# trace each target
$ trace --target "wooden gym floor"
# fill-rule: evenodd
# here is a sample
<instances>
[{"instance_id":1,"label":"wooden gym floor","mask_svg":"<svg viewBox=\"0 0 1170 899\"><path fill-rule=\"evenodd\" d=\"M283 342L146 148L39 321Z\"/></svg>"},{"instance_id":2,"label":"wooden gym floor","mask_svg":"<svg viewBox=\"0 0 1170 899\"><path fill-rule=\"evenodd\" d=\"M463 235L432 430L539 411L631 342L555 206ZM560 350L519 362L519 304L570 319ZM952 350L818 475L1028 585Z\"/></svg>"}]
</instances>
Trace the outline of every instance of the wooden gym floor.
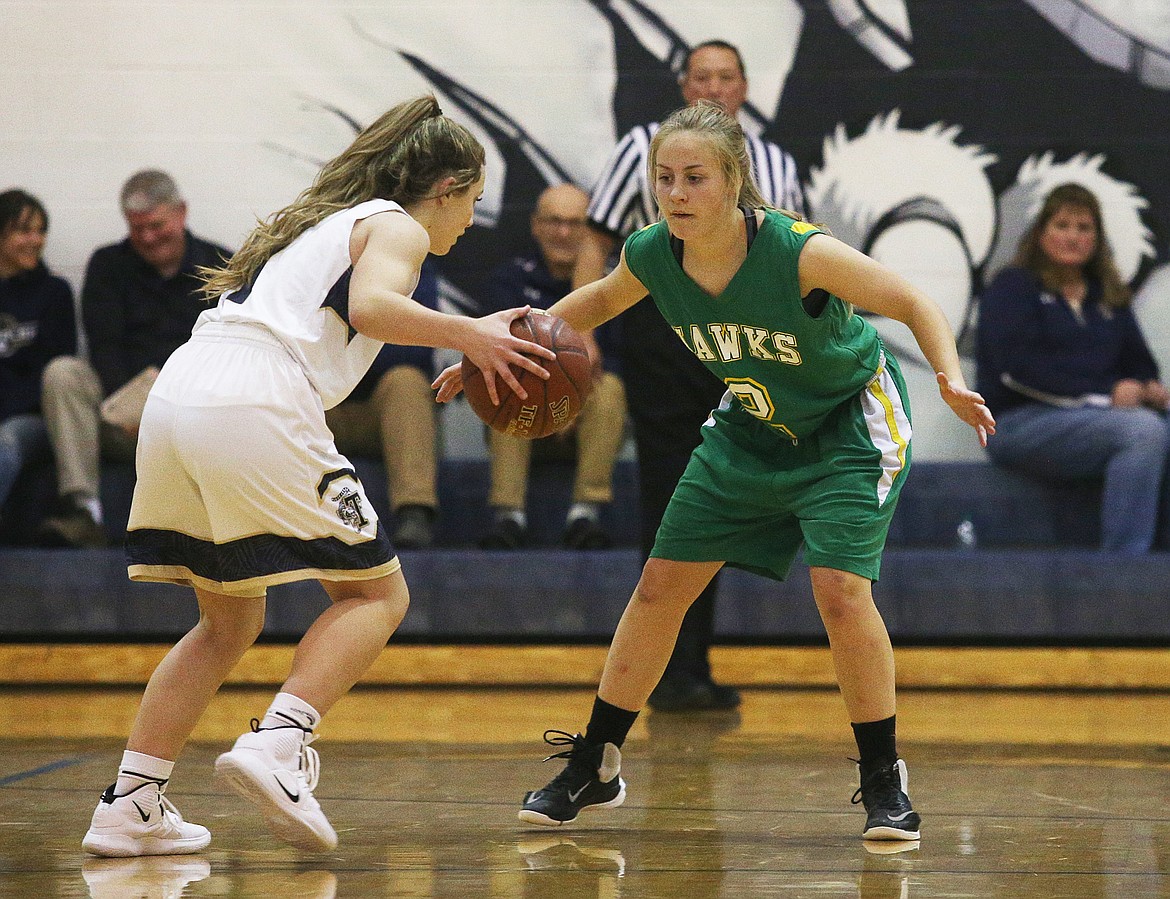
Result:
<instances>
[{"instance_id":1,"label":"wooden gym floor","mask_svg":"<svg viewBox=\"0 0 1170 899\"><path fill-rule=\"evenodd\" d=\"M713 657L721 678L745 685L743 709L732 714L643 714L626 745L624 770L630 791L624 807L582 818L579 827L531 830L514 817L522 793L546 783L561 763L542 764L544 728L580 729L603 648L402 648L327 716L319 743L323 769L317 794L341 835L339 848L325 855L304 855L274 843L251 808L210 779L212 761L272 697L268 676L287 662L287 647L259 647L217 698L179 764L168 793L187 817L212 828L212 847L198 856L121 860L87 858L78 846L99 793L112 778L142 686L162 647L0 647L0 897L11 897L392 897L865 897L1170 897L1170 692L1166 651L1012 651L900 650L900 748L910 767L912 795L925 820L921 844L866 845L858 838L864 815L848 801L856 785L848 723L822 649L720 649Z\"/></svg>"}]
</instances>

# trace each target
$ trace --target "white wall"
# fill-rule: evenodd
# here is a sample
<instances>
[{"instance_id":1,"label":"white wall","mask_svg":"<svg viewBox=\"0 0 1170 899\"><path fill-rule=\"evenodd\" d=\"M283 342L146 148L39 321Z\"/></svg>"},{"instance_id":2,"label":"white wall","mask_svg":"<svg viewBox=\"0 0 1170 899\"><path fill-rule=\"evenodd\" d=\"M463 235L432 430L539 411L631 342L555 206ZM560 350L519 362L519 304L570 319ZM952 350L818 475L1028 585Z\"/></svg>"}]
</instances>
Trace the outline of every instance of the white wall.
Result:
<instances>
[{"instance_id":1,"label":"white wall","mask_svg":"<svg viewBox=\"0 0 1170 899\"><path fill-rule=\"evenodd\" d=\"M781 116L780 100L801 45L815 26L817 45L852 48L839 62L848 78L895 85L891 104L821 136L780 117L792 141L825 145L821 158L802 158L803 175L819 202L817 216L857 246L894 203L922 195L937 202L952 223L913 220L887 232L873 245L873 254L932 293L958 329L970 299L972 266L987 260L996 226L997 197L988 174L998 148L983 150L955 124L899 124L896 73L914 75L916 63L847 24L851 8L882 18L916 54L914 23L901 0L864 4L825 0L832 14L806 19L798 0L611 0L608 4L579 0L348 0L100 2L96 0L0 0L0 32L6 53L0 71L0 189L17 185L41 197L52 217L46 261L78 288L90 251L125 235L116 197L126 176L143 167L172 171L188 198L193 231L235 248L256 221L288 203L312 179L318 164L346 146L354 132L330 106L364 125L394 103L433 89L399 54L413 53L472 88L525 129L579 184L590 186L618 136L612 104L616 79L614 30L599 6L622 20L650 56L665 57L663 26L689 45L715 36L737 43L747 60L752 102L766 117ZM971 434L942 404L930 374L902 326L879 320L879 331L903 361L914 404L917 459L983 457ZM1139 308L1163 364L1169 364L1170 322L1161 280ZM489 140L489 178L480 226L490 227L503 202L504 167L497 147ZM467 422L452 422L448 452L479 454ZM987 13L963 11L984 21L1031 0L986 0ZM1138 22L1152 48L1160 48L1156 17ZM1019 63L1021 78L1031 78L1028 59L1004 58L1005 67ZM834 81L822 107L849 90ZM1063 148L1057 166L1083 148ZM921 80L907 91L921 100Z\"/></svg>"}]
</instances>

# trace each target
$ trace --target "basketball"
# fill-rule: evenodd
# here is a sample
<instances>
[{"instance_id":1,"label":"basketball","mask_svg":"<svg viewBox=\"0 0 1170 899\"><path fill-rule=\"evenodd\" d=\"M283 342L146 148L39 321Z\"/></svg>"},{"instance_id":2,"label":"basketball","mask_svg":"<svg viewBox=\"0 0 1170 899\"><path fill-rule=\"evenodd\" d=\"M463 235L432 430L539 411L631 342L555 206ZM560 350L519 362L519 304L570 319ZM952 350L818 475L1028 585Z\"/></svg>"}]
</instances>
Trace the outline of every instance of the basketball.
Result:
<instances>
[{"instance_id":1,"label":"basketball","mask_svg":"<svg viewBox=\"0 0 1170 899\"><path fill-rule=\"evenodd\" d=\"M579 414L592 386L591 364L583 337L559 317L536 310L512 322L510 331L513 335L553 350L558 355L555 361L539 358L535 360L551 374L547 381L525 370L512 369L529 396L524 400L497 378L497 388L500 399L498 407L491 403L482 371L464 356L461 368L463 390L472 409L480 419L495 430L508 435L526 439L542 438L567 427Z\"/></svg>"}]
</instances>

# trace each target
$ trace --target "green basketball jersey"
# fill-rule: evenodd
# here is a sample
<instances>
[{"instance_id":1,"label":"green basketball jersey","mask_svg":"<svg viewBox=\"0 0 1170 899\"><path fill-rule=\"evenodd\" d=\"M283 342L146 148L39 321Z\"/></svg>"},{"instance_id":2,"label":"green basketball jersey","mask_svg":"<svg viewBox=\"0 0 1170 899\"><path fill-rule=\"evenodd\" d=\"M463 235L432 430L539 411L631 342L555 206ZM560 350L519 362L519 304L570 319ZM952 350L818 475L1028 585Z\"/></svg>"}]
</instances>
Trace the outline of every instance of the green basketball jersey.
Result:
<instances>
[{"instance_id":1,"label":"green basketball jersey","mask_svg":"<svg viewBox=\"0 0 1170 899\"><path fill-rule=\"evenodd\" d=\"M671 251L668 225L661 221L632 234L625 243L625 259L630 270L649 291L663 315L691 352L725 383L743 412L796 439L809 436L835 407L858 394L878 373L884 351L875 328L834 295L818 317L811 317L802 306L798 274L798 257L806 241L820 229L769 209L741 268L718 297L712 297L687 276Z\"/></svg>"}]
</instances>

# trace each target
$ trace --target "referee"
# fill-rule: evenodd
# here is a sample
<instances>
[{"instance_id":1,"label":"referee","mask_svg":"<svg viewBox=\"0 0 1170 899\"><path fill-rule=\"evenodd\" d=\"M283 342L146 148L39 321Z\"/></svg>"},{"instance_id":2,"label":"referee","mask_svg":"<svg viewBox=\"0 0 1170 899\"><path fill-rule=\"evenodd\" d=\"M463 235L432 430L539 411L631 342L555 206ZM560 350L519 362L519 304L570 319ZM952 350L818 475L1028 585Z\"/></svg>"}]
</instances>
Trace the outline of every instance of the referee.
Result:
<instances>
[{"instance_id":1,"label":"referee","mask_svg":"<svg viewBox=\"0 0 1170 899\"><path fill-rule=\"evenodd\" d=\"M641 490L640 535L643 558L648 556L667 505L691 455L702 439L700 428L723 395L725 387L692 354L668 326L649 296L621 315L621 364L637 451ZM609 256L629 234L659 219L652 186L646 177L649 143L659 127L657 122L634 127L619 141L593 191L588 212L588 228L574 272L574 288L603 277ZM707 653L713 637L717 576L690 607L662 680L649 698L649 705L658 712L734 708L741 699L732 687L713 683ZM689 53L680 76L681 95L688 105L704 99L718 103L735 116L747 98L747 80L742 56L736 47L720 39L697 44ZM747 141L754 177L765 199L777 208L803 213L803 197L794 160L778 146L748 133Z\"/></svg>"}]
</instances>

